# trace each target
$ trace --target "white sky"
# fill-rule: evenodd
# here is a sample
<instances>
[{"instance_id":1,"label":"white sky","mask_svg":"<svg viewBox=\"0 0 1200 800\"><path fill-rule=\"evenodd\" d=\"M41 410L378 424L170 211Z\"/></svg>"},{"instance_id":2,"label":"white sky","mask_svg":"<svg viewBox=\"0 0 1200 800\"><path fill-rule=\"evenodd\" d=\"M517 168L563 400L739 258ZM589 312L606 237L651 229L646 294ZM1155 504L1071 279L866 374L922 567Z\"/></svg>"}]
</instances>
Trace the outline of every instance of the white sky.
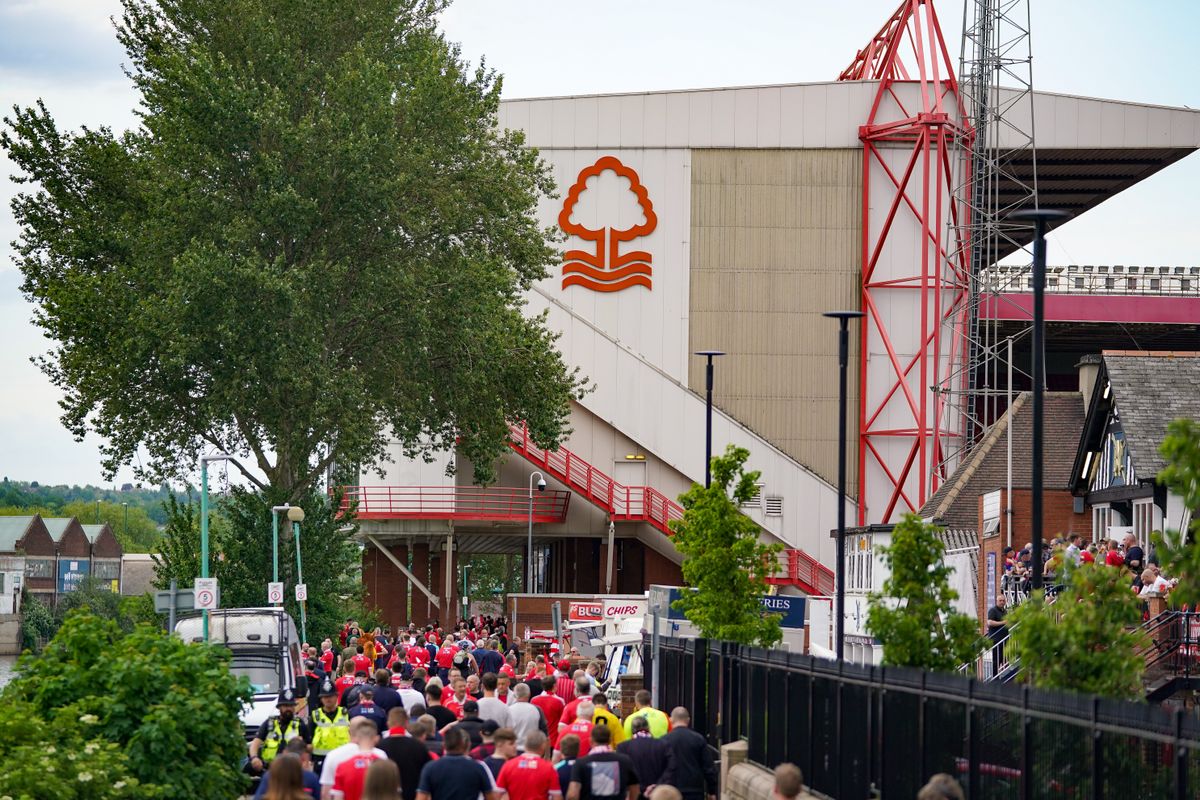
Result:
<instances>
[{"instance_id":1,"label":"white sky","mask_svg":"<svg viewBox=\"0 0 1200 800\"><path fill-rule=\"evenodd\" d=\"M473 63L481 57L505 75L504 96L517 97L832 80L898 5L898 0L857 0L852 3L781 0L735 3L695 0L576 2L572 0L459 0L444 16L444 28ZM1200 4L1170 0L1132 5L1116 0L1055 0L1034 3L1035 85L1043 90L1200 109L1200 88L1191 37L1200 18ZM6 109L42 98L63 127L130 126L136 100L120 68L124 58L108 19L121 9L117 0L0 0L0 103ZM100 483L100 470L95 438L76 444L58 421L58 392L29 360L48 346L30 321L32 310L22 297L9 243L18 235L7 204L17 188L8 180L13 165L0 159L0 343L0 476L52 483ZM1200 250L1196 186L1200 186L1200 156L1189 157L1069 224L1051 238L1051 263L1195 264ZM962 0L939 0L937 7L952 54L957 58Z\"/></svg>"}]
</instances>

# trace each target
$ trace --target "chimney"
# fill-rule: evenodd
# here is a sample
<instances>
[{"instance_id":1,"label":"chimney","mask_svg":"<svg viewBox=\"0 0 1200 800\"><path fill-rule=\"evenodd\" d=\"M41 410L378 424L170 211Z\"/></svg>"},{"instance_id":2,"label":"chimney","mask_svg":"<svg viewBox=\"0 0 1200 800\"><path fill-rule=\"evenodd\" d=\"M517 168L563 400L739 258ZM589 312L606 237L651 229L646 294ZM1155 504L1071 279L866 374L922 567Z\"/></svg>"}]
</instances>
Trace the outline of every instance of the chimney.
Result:
<instances>
[{"instance_id":1,"label":"chimney","mask_svg":"<svg viewBox=\"0 0 1200 800\"><path fill-rule=\"evenodd\" d=\"M1084 355L1074 367L1078 369L1079 384L1085 416L1089 409L1094 387L1097 379L1103 356L1096 354Z\"/></svg>"}]
</instances>

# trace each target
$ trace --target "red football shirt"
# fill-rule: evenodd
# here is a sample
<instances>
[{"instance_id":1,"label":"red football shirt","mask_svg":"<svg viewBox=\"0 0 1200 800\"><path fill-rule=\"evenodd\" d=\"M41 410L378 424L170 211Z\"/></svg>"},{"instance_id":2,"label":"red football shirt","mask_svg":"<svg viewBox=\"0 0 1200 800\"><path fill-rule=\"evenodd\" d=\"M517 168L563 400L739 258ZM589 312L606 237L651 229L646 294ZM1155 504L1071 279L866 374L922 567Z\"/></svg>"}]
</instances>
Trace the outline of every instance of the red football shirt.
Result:
<instances>
[{"instance_id":1,"label":"red football shirt","mask_svg":"<svg viewBox=\"0 0 1200 800\"><path fill-rule=\"evenodd\" d=\"M438 651L437 662L439 667L449 669L453 667L453 659L458 649L447 640L446 644Z\"/></svg>"},{"instance_id":2,"label":"red football shirt","mask_svg":"<svg viewBox=\"0 0 1200 800\"><path fill-rule=\"evenodd\" d=\"M378 756L371 752L360 752L339 765L335 771L333 789L343 791L345 800L360 800L367 770L372 762L378 759Z\"/></svg>"},{"instance_id":3,"label":"red football shirt","mask_svg":"<svg viewBox=\"0 0 1200 800\"><path fill-rule=\"evenodd\" d=\"M1111 566L1122 566L1124 563L1124 557L1119 551L1111 550L1106 554L1105 561L1106 565Z\"/></svg>"},{"instance_id":4,"label":"red football shirt","mask_svg":"<svg viewBox=\"0 0 1200 800\"><path fill-rule=\"evenodd\" d=\"M414 668L427 667L429 662L429 654L426 648L419 646L413 646L408 649L407 657L408 663L412 665Z\"/></svg>"},{"instance_id":5,"label":"red football shirt","mask_svg":"<svg viewBox=\"0 0 1200 800\"><path fill-rule=\"evenodd\" d=\"M322 653L319 659L322 665L323 670L327 673L331 673L333 669L334 657L332 650L330 650Z\"/></svg>"},{"instance_id":6,"label":"red football shirt","mask_svg":"<svg viewBox=\"0 0 1200 800\"><path fill-rule=\"evenodd\" d=\"M338 691L339 702L340 702L346 690L355 684L354 676L344 675L333 682Z\"/></svg>"},{"instance_id":7,"label":"red football shirt","mask_svg":"<svg viewBox=\"0 0 1200 800\"><path fill-rule=\"evenodd\" d=\"M356 654L352 659L355 671L362 671L367 672L370 676L373 672L373 661L364 654Z\"/></svg>"},{"instance_id":8,"label":"red football shirt","mask_svg":"<svg viewBox=\"0 0 1200 800\"><path fill-rule=\"evenodd\" d=\"M590 702L592 698L581 697L577 697L567 703L560 718L560 722L568 725L576 721L576 712L579 705L585 700Z\"/></svg>"},{"instance_id":9,"label":"red football shirt","mask_svg":"<svg viewBox=\"0 0 1200 800\"><path fill-rule=\"evenodd\" d=\"M564 709L564 705L561 699L557 695L542 693L532 698L530 702L542 711L546 719L549 732L549 738L552 746L557 747L558 739L558 728Z\"/></svg>"},{"instance_id":10,"label":"red football shirt","mask_svg":"<svg viewBox=\"0 0 1200 800\"><path fill-rule=\"evenodd\" d=\"M561 786L557 772L551 764L539 756L532 754L524 754L516 758L508 760L501 769L496 782L498 788L507 792L510 800L548 800L551 794L561 794Z\"/></svg>"},{"instance_id":11,"label":"red football shirt","mask_svg":"<svg viewBox=\"0 0 1200 800\"><path fill-rule=\"evenodd\" d=\"M563 732L563 736L573 734L579 737L580 743L578 758L582 758L586 756L591 746L591 731L593 727L592 722L581 721L577 721L569 725Z\"/></svg>"}]
</instances>

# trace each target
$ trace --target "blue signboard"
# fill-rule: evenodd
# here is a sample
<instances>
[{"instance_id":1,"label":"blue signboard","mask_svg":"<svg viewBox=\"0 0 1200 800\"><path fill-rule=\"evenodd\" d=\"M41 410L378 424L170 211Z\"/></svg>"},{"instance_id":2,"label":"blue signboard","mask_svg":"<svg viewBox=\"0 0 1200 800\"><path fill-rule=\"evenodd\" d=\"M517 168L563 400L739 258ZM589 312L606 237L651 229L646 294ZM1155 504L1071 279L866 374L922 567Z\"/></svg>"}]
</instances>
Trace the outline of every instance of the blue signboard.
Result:
<instances>
[{"instance_id":1,"label":"blue signboard","mask_svg":"<svg viewBox=\"0 0 1200 800\"><path fill-rule=\"evenodd\" d=\"M801 597L781 595L771 595L760 598L763 608L768 612L782 615L780 623L782 628L799 629L804 628L805 614L805 598Z\"/></svg>"},{"instance_id":2,"label":"blue signboard","mask_svg":"<svg viewBox=\"0 0 1200 800\"><path fill-rule=\"evenodd\" d=\"M806 599L802 597L779 595L769 595L761 597L761 603L765 611L782 615L781 624L782 628L797 629L803 628L805 623L805 609ZM664 610L665 617L670 620L684 620L684 614L671 606L680 596L681 589L674 587L651 586L649 594L649 603L651 610L657 605Z\"/></svg>"},{"instance_id":3,"label":"blue signboard","mask_svg":"<svg viewBox=\"0 0 1200 800\"><path fill-rule=\"evenodd\" d=\"M87 559L79 560L62 559L58 562L57 591L63 593L77 590L84 578L88 576L90 571L90 563Z\"/></svg>"}]
</instances>

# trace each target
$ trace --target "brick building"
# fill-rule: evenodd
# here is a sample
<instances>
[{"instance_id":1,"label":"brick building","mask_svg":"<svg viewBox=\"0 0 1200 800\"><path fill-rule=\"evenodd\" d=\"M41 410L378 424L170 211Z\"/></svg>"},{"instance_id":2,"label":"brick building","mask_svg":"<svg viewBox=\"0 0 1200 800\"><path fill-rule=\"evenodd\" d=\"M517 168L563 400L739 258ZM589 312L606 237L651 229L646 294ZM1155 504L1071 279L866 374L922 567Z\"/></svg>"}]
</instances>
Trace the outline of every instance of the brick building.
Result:
<instances>
[{"instance_id":1,"label":"brick building","mask_svg":"<svg viewBox=\"0 0 1200 800\"><path fill-rule=\"evenodd\" d=\"M922 509L922 516L950 528L975 530L979 544L977 607L982 620L999 587L1003 548L1010 545L1018 550L1031 540L1032 395L1026 391L1015 398L1012 406L970 452L950 480L941 486ZM1084 396L1079 392L1046 392L1044 410L1044 474L1043 529L1046 538L1073 532L1087 534L1090 527L1088 516L1079 509L1070 491L1072 467L1084 420ZM1007 508L1008 436L1012 435L1012 515L1004 514Z\"/></svg>"}]
</instances>

